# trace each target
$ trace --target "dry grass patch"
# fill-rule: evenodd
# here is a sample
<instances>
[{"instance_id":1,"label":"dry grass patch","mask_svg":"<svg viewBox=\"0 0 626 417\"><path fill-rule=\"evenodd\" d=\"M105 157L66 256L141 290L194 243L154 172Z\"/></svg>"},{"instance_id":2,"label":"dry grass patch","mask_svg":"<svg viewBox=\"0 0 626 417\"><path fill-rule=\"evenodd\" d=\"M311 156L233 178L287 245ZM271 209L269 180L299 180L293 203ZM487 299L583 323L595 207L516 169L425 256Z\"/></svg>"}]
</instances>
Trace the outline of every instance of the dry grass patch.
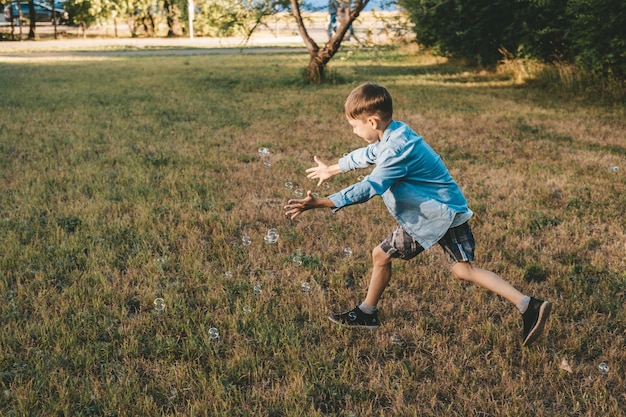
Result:
<instances>
[{"instance_id":1,"label":"dry grass patch","mask_svg":"<svg viewBox=\"0 0 626 417\"><path fill-rule=\"evenodd\" d=\"M501 75L477 74L454 63L393 51L353 51L340 54L332 65L334 85L308 86L298 81L308 57L293 55L254 55L126 57L98 61L2 63L3 87L0 128L0 289L3 336L0 340L0 415L188 415L485 416L624 415L625 263L623 257L626 159L624 109L546 93ZM411 262L394 262L394 278L381 303L382 329L362 332L331 326L325 317L330 311L354 306L366 293L371 250L395 225L379 199L335 213L311 211L294 222L283 217L282 206L294 192L284 186L288 180L302 191L315 186L304 174L315 153L327 161L364 143L352 136L341 113L344 98L356 84L368 80L386 85L394 95L397 119L409 122L441 154L476 212L477 264L499 272L524 291L555 301L554 313L544 338L531 348L520 347L521 321L514 308L486 291L452 281L444 256L435 248ZM358 179L359 173L349 173L316 192L331 193ZM264 233L273 226L281 233L277 244L263 244ZM257 148L269 147L271 167L263 166ZM154 310L153 299L165 298L165 311ZM597 371L600 361L610 365L606 376ZM216 327L221 337L213 340L209 328ZM572 372L560 368L564 358ZM297 253L303 265L292 263Z\"/></svg>"}]
</instances>

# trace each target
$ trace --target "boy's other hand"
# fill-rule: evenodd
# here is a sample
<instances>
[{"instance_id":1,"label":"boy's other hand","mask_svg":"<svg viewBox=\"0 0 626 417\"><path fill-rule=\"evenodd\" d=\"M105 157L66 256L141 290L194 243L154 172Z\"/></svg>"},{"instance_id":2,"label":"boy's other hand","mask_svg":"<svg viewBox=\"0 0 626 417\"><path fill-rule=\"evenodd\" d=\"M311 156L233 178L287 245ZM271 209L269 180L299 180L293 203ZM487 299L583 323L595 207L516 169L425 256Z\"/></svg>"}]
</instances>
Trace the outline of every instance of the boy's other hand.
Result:
<instances>
[{"instance_id":1,"label":"boy's other hand","mask_svg":"<svg viewBox=\"0 0 626 417\"><path fill-rule=\"evenodd\" d=\"M285 215L293 219L295 218L303 212L317 207L315 203L317 199L313 196L311 190L308 190L305 198L301 199L290 199L284 207Z\"/></svg>"},{"instance_id":2,"label":"boy's other hand","mask_svg":"<svg viewBox=\"0 0 626 417\"><path fill-rule=\"evenodd\" d=\"M305 211L316 208L333 208L335 207L334 203L330 199L326 197L320 198L314 196L310 190L307 192L307 196L303 199L290 199L284 207L285 215L293 219Z\"/></svg>"}]
</instances>

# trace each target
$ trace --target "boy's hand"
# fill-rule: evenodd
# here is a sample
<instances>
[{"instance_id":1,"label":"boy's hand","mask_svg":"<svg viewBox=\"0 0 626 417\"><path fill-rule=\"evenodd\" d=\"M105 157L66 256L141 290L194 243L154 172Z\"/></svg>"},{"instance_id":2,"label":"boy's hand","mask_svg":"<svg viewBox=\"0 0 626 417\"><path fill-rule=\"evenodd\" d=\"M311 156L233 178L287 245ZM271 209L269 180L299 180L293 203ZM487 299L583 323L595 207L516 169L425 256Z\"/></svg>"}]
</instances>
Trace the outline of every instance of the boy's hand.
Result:
<instances>
[{"instance_id":1,"label":"boy's hand","mask_svg":"<svg viewBox=\"0 0 626 417\"><path fill-rule=\"evenodd\" d=\"M318 158L317 156L314 156L314 161L318 164L317 167L312 167L306 170L307 174L308 172L307 178L312 179L319 179L317 186L321 186L325 181L340 172L338 165L329 166Z\"/></svg>"},{"instance_id":2,"label":"boy's hand","mask_svg":"<svg viewBox=\"0 0 626 417\"><path fill-rule=\"evenodd\" d=\"M330 199L326 198L317 198L313 196L311 190L307 191L307 196L303 199L290 199L284 207L285 215L293 219L300 215L303 212L311 209L328 207L331 208L335 206Z\"/></svg>"}]
</instances>

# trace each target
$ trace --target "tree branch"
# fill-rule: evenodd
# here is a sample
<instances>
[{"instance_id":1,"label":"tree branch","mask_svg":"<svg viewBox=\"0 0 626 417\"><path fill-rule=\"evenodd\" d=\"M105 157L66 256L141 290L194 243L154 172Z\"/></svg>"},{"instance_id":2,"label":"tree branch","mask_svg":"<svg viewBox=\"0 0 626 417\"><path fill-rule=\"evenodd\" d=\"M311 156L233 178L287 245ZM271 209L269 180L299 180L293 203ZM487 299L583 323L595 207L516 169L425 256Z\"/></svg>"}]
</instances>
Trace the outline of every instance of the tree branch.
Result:
<instances>
[{"instance_id":1,"label":"tree branch","mask_svg":"<svg viewBox=\"0 0 626 417\"><path fill-rule=\"evenodd\" d=\"M304 25L297 0L289 0L292 8L292 13L296 21L299 32L311 56L314 56L319 51L319 47L316 43L310 36Z\"/></svg>"}]
</instances>

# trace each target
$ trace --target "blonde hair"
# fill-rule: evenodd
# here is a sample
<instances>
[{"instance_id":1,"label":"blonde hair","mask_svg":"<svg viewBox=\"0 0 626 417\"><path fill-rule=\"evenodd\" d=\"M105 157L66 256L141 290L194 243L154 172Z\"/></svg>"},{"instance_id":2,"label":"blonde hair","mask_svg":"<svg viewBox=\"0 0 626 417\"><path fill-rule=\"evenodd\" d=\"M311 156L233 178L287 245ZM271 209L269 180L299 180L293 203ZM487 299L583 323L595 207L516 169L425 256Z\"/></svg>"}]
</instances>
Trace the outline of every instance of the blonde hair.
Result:
<instances>
[{"instance_id":1,"label":"blonde hair","mask_svg":"<svg viewBox=\"0 0 626 417\"><path fill-rule=\"evenodd\" d=\"M391 95L385 87L372 83L364 83L354 89L347 98L344 105L344 112L347 118L356 120L359 119L363 120L371 116L378 116L383 122L387 122L391 120L393 116L393 105Z\"/></svg>"}]
</instances>

